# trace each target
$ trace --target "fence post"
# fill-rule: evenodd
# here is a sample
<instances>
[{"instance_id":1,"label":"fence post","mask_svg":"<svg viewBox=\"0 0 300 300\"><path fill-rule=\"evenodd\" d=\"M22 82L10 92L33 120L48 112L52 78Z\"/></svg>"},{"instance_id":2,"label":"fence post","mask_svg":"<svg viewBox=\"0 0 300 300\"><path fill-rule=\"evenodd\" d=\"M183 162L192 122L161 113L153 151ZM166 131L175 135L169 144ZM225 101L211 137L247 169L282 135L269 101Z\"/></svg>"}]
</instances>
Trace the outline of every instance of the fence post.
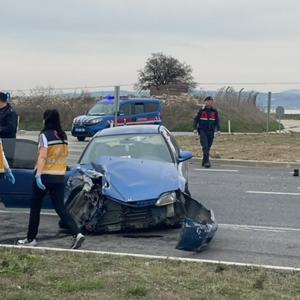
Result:
<instances>
[{"instance_id":1,"label":"fence post","mask_svg":"<svg viewBox=\"0 0 300 300\"><path fill-rule=\"evenodd\" d=\"M244 88L242 88L239 90L238 97L238 104L240 104L241 100L242 90L243 92Z\"/></svg>"},{"instance_id":2,"label":"fence post","mask_svg":"<svg viewBox=\"0 0 300 300\"><path fill-rule=\"evenodd\" d=\"M228 133L231 134L231 122L232 121L228 120Z\"/></svg>"}]
</instances>

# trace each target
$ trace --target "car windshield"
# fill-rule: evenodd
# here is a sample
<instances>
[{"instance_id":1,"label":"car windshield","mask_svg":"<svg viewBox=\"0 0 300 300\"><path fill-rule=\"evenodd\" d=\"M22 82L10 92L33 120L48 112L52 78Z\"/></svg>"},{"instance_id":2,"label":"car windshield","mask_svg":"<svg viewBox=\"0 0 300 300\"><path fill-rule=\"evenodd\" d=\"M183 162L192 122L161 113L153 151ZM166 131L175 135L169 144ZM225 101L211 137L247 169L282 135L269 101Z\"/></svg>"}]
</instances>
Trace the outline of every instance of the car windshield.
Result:
<instances>
[{"instance_id":1,"label":"car windshield","mask_svg":"<svg viewBox=\"0 0 300 300\"><path fill-rule=\"evenodd\" d=\"M114 108L114 103L104 103L106 104L100 103L98 103L95 105L89 110L88 115L109 115L114 114L115 109Z\"/></svg>"},{"instance_id":2,"label":"car windshield","mask_svg":"<svg viewBox=\"0 0 300 300\"><path fill-rule=\"evenodd\" d=\"M140 159L154 160L156 161L173 162L171 154L164 138L159 134L129 134L127 135L120 135L97 137L91 142L81 158L80 163L89 163L93 161L96 161L99 156L109 156L129 158Z\"/></svg>"}]
</instances>

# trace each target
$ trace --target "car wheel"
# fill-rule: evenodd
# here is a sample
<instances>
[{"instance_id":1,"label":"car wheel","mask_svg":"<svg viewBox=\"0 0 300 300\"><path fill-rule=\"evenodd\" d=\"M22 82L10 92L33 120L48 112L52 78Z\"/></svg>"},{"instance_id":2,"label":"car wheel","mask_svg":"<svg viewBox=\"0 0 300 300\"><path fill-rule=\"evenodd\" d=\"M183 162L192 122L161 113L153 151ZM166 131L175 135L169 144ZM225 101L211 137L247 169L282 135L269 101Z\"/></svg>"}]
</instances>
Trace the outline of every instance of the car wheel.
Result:
<instances>
[{"instance_id":1,"label":"car wheel","mask_svg":"<svg viewBox=\"0 0 300 300\"><path fill-rule=\"evenodd\" d=\"M85 139L85 137L77 137L78 141L84 141Z\"/></svg>"}]
</instances>

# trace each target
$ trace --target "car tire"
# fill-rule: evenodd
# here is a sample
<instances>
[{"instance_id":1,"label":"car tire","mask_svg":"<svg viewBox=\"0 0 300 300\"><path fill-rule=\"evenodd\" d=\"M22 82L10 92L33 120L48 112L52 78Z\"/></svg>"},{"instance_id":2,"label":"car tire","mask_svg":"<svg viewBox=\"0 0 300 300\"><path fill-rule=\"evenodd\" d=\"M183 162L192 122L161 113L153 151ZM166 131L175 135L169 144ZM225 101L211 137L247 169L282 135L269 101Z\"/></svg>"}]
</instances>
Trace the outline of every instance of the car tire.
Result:
<instances>
[{"instance_id":1,"label":"car tire","mask_svg":"<svg viewBox=\"0 0 300 300\"><path fill-rule=\"evenodd\" d=\"M84 141L85 139L85 137L77 137L78 141Z\"/></svg>"}]
</instances>

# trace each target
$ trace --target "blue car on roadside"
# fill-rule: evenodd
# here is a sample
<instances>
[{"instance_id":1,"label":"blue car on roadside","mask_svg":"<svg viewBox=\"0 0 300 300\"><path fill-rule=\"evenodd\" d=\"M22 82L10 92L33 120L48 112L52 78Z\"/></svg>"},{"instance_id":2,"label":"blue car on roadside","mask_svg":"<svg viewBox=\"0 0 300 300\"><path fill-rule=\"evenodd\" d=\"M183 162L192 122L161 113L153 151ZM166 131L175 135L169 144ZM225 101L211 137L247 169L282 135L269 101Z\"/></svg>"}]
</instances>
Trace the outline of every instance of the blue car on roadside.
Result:
<instances>
[{"instance_id":1,"label":"blue car on roadside","mask_svg":"<svg viewBox=\"0 0 300 300\"><path fill-rule=\"evenodd\" d=\"M119 110L117 113L117 126L128 125L155 124L162 124L162 106L159 99L151 98L126 98L124 99L120 99ZM79 141L83 141L87 137L91 137L96 133L111 126L114 122L115 116L115 106L114 97L108 97L100 101L99 101L90 109L86 115L77 116L73 121L73 124L71 132Z\"/></svg>"}]
</instances>

